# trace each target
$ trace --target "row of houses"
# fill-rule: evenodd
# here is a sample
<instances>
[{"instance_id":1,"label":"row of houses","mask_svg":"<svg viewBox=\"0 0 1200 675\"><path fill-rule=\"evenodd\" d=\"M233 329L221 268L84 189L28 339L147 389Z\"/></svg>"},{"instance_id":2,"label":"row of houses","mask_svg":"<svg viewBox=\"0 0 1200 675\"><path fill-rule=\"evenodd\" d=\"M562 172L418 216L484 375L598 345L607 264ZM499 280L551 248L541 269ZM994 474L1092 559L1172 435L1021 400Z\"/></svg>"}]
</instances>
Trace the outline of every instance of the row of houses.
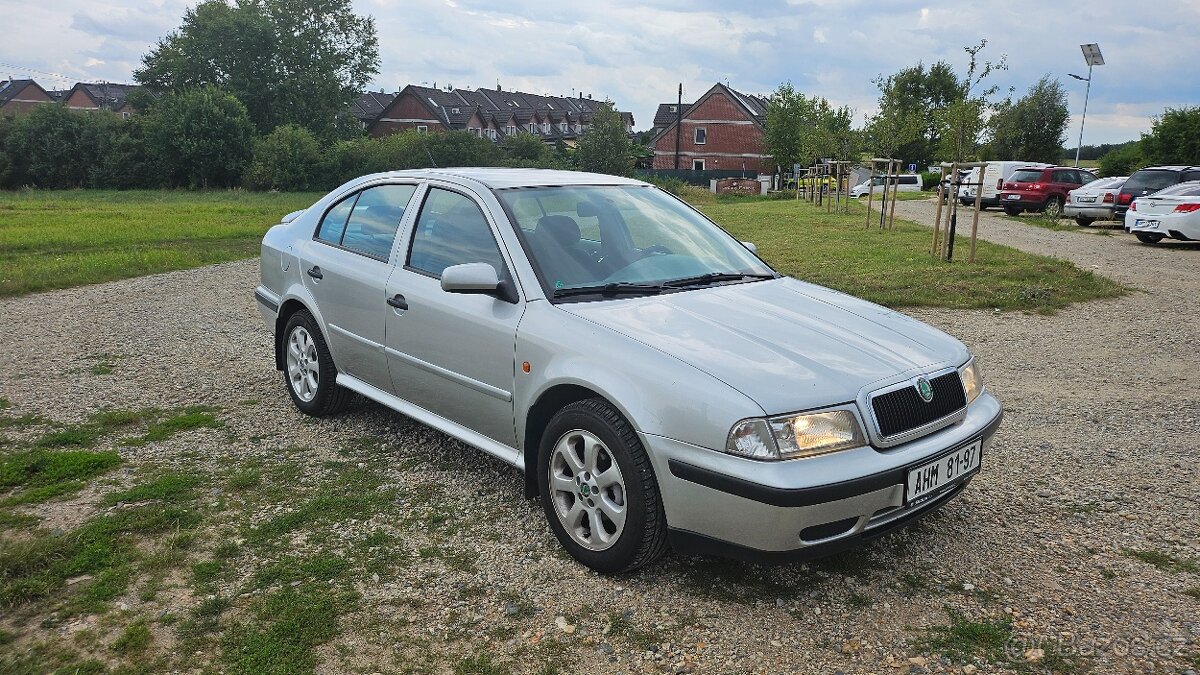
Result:
<instances>
[{"instance_id":1,"label":"row of houses","mask_svg":"<svg viewBox=\"0 0 1200 675\"><path fill-rule=\"evenodd\" d=\"M62 104L71 109L80 110L109 110L127 118L133 111L127 100L129 92L134 89L134 85L101 82L97 83L78 82L69 89L57 90L47 90L31 79L10 79L0 81L0 116L13 115L27 112L37 106L54 103Z\"/></svg>"},{"instance_id":2,"label":"row of houses","mask_svg":"<svg viewBox=\"0 0 1200 675\"><path fill-rule=\"evenodd\" d=\"M497 88L462 89L408 85L394 93L366 92L351 104L349 111L373 138L410 130L431 133L460 130L498 142L517 133L535 134L548 143L560 142L571 148L590 127L595 113L606 104L582 93L576 96L546 96ZM763 147L767 101L759 96L742 93L718 82L694 102L659 104L653 121L651 146L654 156L648 168L663 170L774 172L774 163ZM66 90L47 90L31 79L0 80L0 115L19 114L39 105L58 103L77 110L109 110L126 117L133 113L127 98L134 85L80 82ZM618 111L630 136L636 123L631 112Z\"/></svg>"},{"instance_id":3,"label":"row of houses","mask_svg":"<svg viewBox=\"0 0 1200 675\"><path fill-rule=\"evenodd\" d=\"M509 136L521 133L535 134L550 143L560 141L572 147L591 125L593 117L604 103L584 94L569 97L540 95L517 91L507 91L498 85L495 89L480 88L475 90L419 86L410 84L393 94L381 91L364 93L350 108L369 135L378 137L409 130L420 132L439 132L460 130L498 142ZM628 133L632 134L635 121L632 113L619 111Z\"/></svg>"}]
</instances>

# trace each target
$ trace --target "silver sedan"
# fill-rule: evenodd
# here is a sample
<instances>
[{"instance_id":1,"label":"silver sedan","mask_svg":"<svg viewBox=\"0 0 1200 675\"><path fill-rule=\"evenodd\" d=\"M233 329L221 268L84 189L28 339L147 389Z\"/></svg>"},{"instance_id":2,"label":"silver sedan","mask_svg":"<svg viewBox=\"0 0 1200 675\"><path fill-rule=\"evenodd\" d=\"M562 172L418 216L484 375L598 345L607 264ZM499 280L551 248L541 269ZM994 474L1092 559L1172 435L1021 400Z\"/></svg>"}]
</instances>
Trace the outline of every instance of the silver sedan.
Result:
<instances>
[{"instance_id":1,"label":"silver sedan","mask_svg":"<svg viewBox=\"0 0 1200 675\"><path fill-rule=\"evenodd\" d=\"M927 325L859 299L774 272L748 243L740 242L684 202L641 181L585 173L511 169L445 169L375 174L351 181L270 230L262 243L261 283L255 292L263 318L275 334L275 361L294 404L307 415L334 415L353 392L428 424L523 471L527 497L539 497L554 535L578 561L603 573L626 571L653 561L667 549L748 559L791 560L823 555L887 532L930 512L961 492L976 473L1001 419L1000 405L985 389L973 357L959 341Z\"/></svg>"}]
</instances>

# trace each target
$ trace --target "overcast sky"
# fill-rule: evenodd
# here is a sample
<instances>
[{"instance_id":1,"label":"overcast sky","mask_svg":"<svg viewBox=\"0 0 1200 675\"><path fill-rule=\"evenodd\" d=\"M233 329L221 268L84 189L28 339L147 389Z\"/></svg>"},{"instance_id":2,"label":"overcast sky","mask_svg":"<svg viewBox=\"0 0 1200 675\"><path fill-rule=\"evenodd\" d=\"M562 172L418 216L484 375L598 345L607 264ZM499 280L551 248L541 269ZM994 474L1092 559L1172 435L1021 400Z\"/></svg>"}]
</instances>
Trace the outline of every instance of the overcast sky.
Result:
<instances>
[{"instance_id":1,"label":"overcast sky","mask_svg":"<svg viewBox=\"0 0 1200 675\"><path fill-rule=\"evenodd\" d=\"M916 63L943 60L965 70L964 46L987 37L986 58L1008 57L1009 71L997 75L994 82L1021 94L1044 73L1060 79L1067 88L1073 117L1066 144L1076 143L1085 87L1066 73L1087 74L1079 44L1098 41L1108 65L1096 68L1084 140L1088 144L1134 140L1166 106L1200 105L1200 78L1195 73L1200 41L1200 0L1156 0L1139 5L1128 0L951 2L891 0L764 0L738 3L710 0L609 0L536 2L532 0L354 0L356 11L376 17L383 65L374 87L393 91L409 82L463 87L493 86L564 95L582 91L634 112L638 129L649 128L656 103L675 100L676 84L682 81L687 102L721 80L744 92L767 94L787 79L800 90L855 109L858 123L875 109L878 92L870 80ZM154 41L180 24L187 0L0 0L0 75L32 77L48 87L66 87L77 80L130 81L131 72Z\"/></svg>"}]
</instances>

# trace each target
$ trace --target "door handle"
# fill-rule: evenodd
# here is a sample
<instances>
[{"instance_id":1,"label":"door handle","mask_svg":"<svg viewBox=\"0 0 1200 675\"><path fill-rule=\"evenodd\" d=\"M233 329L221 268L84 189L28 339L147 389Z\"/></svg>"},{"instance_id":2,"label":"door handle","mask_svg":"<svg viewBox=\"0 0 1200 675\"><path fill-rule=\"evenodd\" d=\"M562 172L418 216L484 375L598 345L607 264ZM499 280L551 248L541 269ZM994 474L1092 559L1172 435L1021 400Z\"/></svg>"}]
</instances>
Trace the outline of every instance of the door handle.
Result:
<instances>
[{"instance_id":1,"label":"door handle","mask_svg":"<svg viewBox=\"0 0 1200 675\"><path fill-rule=\"evenodd\" d=\"M305 272L312 278L316 280L323 279L323 274L318 266L314 266Z\"/></svg>"},{"instance_id":2,"label":"door handle","mask_svg":"<svg viewBox=\"0 0 1200 675\"><path fill-rule=\"evenodd\" d=\"M387 299L386 303L397 309L404 310L408 310L409 306L406 300L402 294L397 294L392 297Z\"/></svg>"}]
</instances>

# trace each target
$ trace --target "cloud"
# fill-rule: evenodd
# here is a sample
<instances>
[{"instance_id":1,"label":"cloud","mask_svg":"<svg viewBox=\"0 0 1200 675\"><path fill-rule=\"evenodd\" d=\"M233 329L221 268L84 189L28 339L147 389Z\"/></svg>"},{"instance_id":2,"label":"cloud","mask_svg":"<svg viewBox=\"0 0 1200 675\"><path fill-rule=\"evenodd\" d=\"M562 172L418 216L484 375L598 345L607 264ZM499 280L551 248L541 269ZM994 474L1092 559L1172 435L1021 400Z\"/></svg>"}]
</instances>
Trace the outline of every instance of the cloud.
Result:
<instances>
[{"instance_id":1,"label":"cloud","mask_svg":"<svg viewBox=\"0 0 1200 675\"><path fill-rule=\"evenodd\" d=\"M640 129L649 126L656 103L673 100L679 82L692 100L720 80L751 93L768 93L785 80L802 90L857 109L856 120L873 111L878 93L871 80L916 63L945 60L961 71L967 64L962 48L990 35L984 57L994 60L1007 53L1009 69L992 76L995 83L1019 96L1044 73L1064 81L1073 116L1082 112L1084 87L1065 74L1085 70L1078 44L1099 41L1109 63L1094 71L1085 142L1112 142L1136 137L1164 107L1193 104L1200 99L1200 81L1184 74L1183 55L1200 53L1200 4L1190 0L1165 0L1132 21L1124 0L1094 0L1084 13L1066 3L1008 0L1003 4L924 0L921 4L850 0L803 0L734 4L719 0L597 0L587 3L547 3L541 0L510 0L501 7L492 0L354 0L356 11L376 17L382 64L373 88L395 89L407 83L434 82L469 87L501 85L541 93L589 92L634 112ZM0 4L0 25L15 26L0 43L0 63L60 74L71 78L127 81L153 43L180 24L185 9L199 0L7 0Z\"/></svg>"}]
</instances>

